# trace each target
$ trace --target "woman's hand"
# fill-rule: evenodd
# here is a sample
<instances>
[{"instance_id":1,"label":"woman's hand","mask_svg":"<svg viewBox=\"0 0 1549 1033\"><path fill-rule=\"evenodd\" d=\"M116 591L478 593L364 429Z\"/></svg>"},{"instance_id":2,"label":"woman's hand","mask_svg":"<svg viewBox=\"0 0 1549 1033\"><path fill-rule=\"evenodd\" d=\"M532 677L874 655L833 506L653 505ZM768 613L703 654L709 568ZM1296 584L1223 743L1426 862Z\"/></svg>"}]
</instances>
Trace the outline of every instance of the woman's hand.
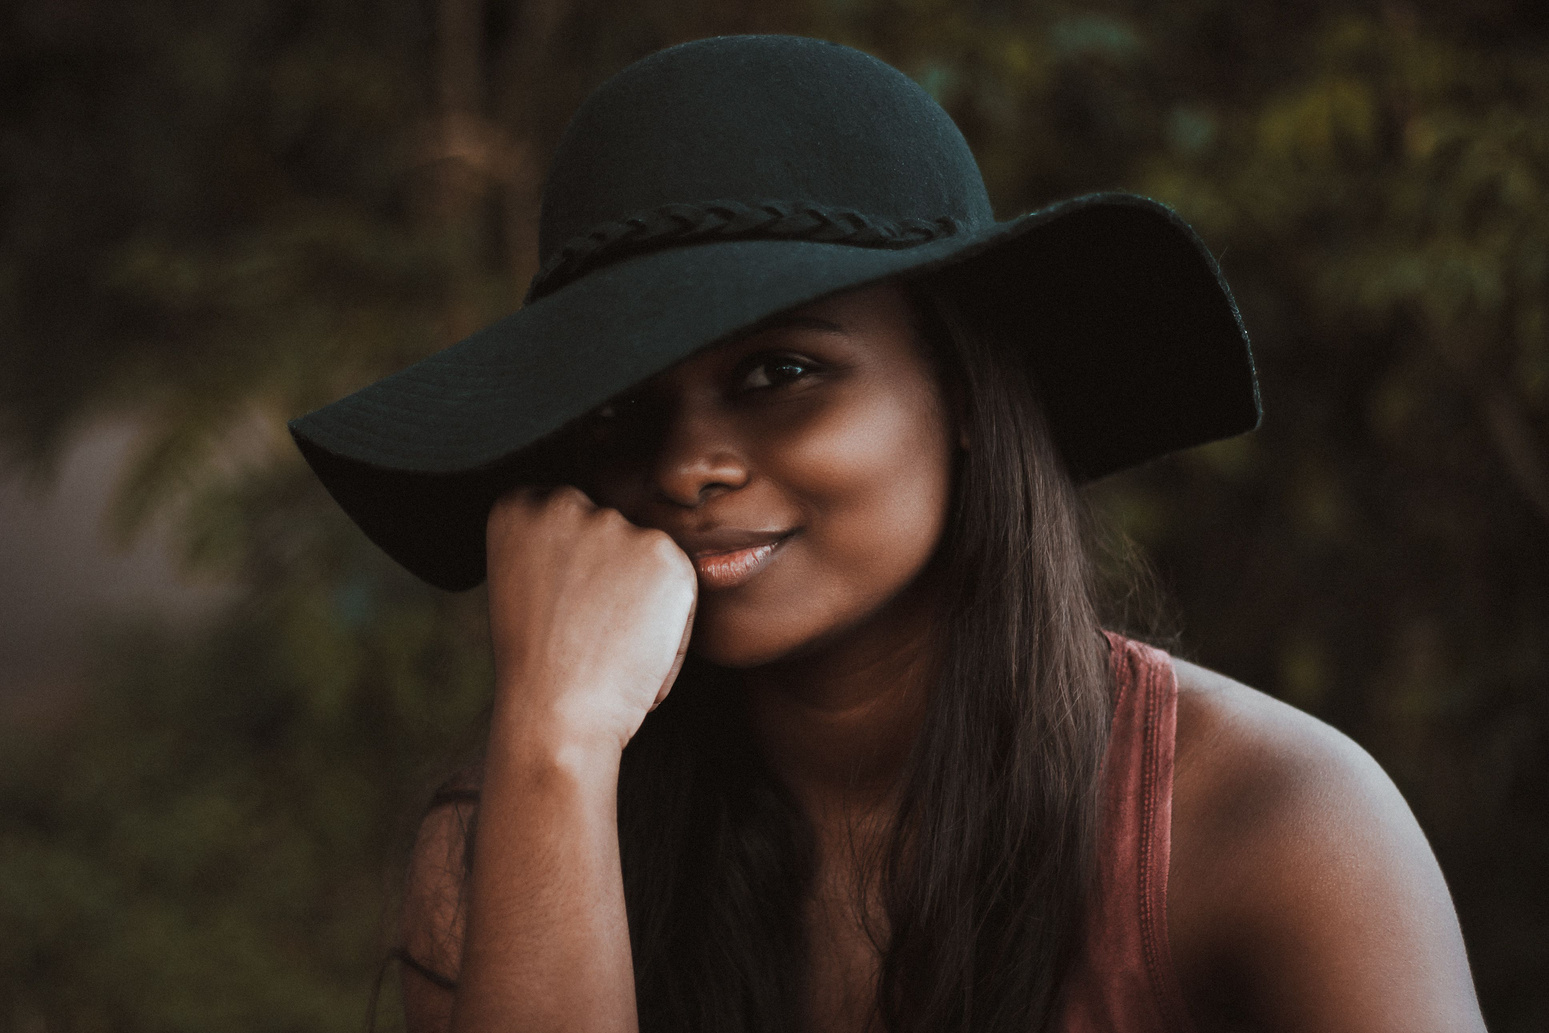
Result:
<instances>
[{"instance_id":1,"label":"woman's hand","mask_svg":"<svg viewBox=\"0 0 1549 1033\"><path fill-rule=\"evenodd\" d=\"M505 496L493 508L486 524L489 606L496 675L496 698L487 747L457 986L449 1006L419 986L405 1000L423 1028L469 1033L521 1030L536 1033L632 1033L637 1028L634 983L617 833L617 780L622 751L649 710L668 693L682 663L695 607L697 583L692 563L665 533L633 526L617 511L596 507L581 491L566 487L545 492L522 488Z\"/></svg>"},{"instance_id":2,"label":"woman's hand","mask_svg":"<svg viewBox=\"0 0 1549 1033\"><path fill-rule=\"evenodd\" d=\"M615 510L600 508L576 488L517 489L494 505L486 525L489 608L497 690L495 721L504 731L528 730L558 744L623 749L647 713L667 695L684 659L697 595L697 578L691 561L664 532L634 526Z\"/></svg>"}]
</instances>

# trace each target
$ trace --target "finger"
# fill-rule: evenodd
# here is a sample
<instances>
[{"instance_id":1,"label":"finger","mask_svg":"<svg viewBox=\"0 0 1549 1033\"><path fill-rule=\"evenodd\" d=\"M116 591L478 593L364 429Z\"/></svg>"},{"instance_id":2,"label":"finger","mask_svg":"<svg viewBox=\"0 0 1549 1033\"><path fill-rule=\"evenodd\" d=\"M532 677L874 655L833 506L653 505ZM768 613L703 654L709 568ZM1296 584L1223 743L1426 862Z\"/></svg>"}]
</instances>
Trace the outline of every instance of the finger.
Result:
<instances>
[{"instance_id":1,"label":"finger","mask_svg":"<svg viewBox=\"0 0 1549 1033\"><path fill-rule=\"evenodd\" d=\"M511 486L498 497L498 502L507 503L533 503L541 501L552 492L553 487L529 482L521 482Z\"/></svg>"},{"instance_id":2,"label":"finger","mask_svg":"<svg viewBox=\"0 0 1549 1033\"><path fill-rule=\"evenodd\" d=\"M671 668L660 688L650 709L654 710L666 698L680 673L686 657L697 607L697 583L696 581L693 597L685 623L679 645Z\"/></svg>"},{"instance_id":3,"label":"finger","mask_svg":"<svg viewBox=\"0 0 1549 1033\"><path fill-rule=\"evenodd\" d=\"M594 510L600 508L587 492L572 484L562 483L538 488L539 497L546 501L563 500L573 502L585 510Z\"/></svg>"},{"instance_id":4,"label":"finger","mask_svg":"<svg viewBox=\"0 0 1549 1033\"><path fill-rule=\"evenodd\" d=\"M545 494L544 490L528 484L519 484L502 493L491 506L486 518L486 540L535 512L541 505Z\"/></svg>"}]
</instances>

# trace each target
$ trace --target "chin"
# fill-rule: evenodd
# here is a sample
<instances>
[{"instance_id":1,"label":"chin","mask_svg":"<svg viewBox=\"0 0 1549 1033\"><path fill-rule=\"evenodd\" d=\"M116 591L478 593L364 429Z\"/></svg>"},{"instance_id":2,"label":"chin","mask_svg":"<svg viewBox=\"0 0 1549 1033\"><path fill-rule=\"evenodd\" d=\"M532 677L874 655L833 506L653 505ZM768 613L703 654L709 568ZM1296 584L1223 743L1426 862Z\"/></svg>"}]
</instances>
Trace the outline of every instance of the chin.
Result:
<instances>
[{"instance_id":1,"label":"chin","mask_svg":"<svg viewBox=\"0 0 1549 1033\"><path fill-rule=\"evenodd\" d=\"M688 648L696 656L717 666L730 669L750 669L780 660L799 649L801 642L789 642L783 635L771 634L772 628L749 634L744 628L722 628L712 621L706 626L700 624L696 617L696 625Z\"/></svg>"},{"instance_id":2,"label":"chin","mask_svg":"<svg viewBox=\"0 0 1549 1033\"><path fill-rule=\"evenodd\" d=\"M748 669L779 661L799 652L817 635L781 619L778 610L764 607L752 608L725 605L729 600L707 600L701 597L689 646L694 655L717 666L732 669Z\"/></svg>"}]
</instances>

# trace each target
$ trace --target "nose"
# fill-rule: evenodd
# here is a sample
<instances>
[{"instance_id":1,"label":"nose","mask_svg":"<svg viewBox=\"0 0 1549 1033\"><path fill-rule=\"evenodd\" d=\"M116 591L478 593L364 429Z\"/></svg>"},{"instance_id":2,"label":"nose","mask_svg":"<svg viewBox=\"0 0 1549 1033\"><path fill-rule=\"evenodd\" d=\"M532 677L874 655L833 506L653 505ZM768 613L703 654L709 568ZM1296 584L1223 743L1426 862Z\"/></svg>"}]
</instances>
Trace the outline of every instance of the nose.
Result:
<instances>
[{"instance_id":1,"label":"nose","mask_svg":"<svg viewBox=\"0 0 1549 1033\"><path fill-rule=\"evenodd\" d=\"M664 428L650 474L654 494L673 504L684 507L695 507L720 494L740 488L748 481L749 469L744 453L723 415L701 401L683 400L675 409Z\"/></svg>"}]
</instances>

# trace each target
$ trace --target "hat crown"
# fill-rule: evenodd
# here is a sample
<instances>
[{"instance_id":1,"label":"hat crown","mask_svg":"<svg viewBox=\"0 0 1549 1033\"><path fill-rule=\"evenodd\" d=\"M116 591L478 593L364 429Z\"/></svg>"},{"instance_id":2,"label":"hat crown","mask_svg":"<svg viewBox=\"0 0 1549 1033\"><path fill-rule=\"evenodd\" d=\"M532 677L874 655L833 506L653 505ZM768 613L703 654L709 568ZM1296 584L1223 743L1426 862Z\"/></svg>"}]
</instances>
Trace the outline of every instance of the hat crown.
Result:
<instances>
[{"instance_id":1,"label":"hat crown","mask_svg":"<svg viewBox=\"0 0 1549 1033\"><path fill-rule=\"evenodd\" d=\"M328 489L369 537L422 578L443 588L471 588L486 575L485 532L491 504L521 478L553 479L529 464L530 448L579 416L704 348L827 294L898 276L932 275L974 324L1021 349L1040 393L1051 435L1072 474L1084 480L1257 425L1259 409L1252 359L1235 306L1208 251L1174 212L1134 195L1090 195L996 224L970 149L946 113L904 75L857 51L813 40L764 36L699 40L644 59L608 81L581 107L557 150L541 214L540 267L524 308L438 353L290 424L298 445Z\"/></svg>"},{"instance_id":2,"label":"hat crown","mask_svg":"<svg viewBox=\"0 0 1549 1033\"><path fill-rule=\"evenodd\" d=\"M690 42L650 55L616 74L593 93L573 117L558 147L544 192L539 235L540 263L550 264L565 246L605 225L669 206L711 205L724 202L796 204L849 212L888 223L949 220L966 228L988 225L994 218L978 167L964 138L949 116L926 92L901 72L860 51L823 41L793 36L730 36Z\"/></svg>"}]
</instances>

